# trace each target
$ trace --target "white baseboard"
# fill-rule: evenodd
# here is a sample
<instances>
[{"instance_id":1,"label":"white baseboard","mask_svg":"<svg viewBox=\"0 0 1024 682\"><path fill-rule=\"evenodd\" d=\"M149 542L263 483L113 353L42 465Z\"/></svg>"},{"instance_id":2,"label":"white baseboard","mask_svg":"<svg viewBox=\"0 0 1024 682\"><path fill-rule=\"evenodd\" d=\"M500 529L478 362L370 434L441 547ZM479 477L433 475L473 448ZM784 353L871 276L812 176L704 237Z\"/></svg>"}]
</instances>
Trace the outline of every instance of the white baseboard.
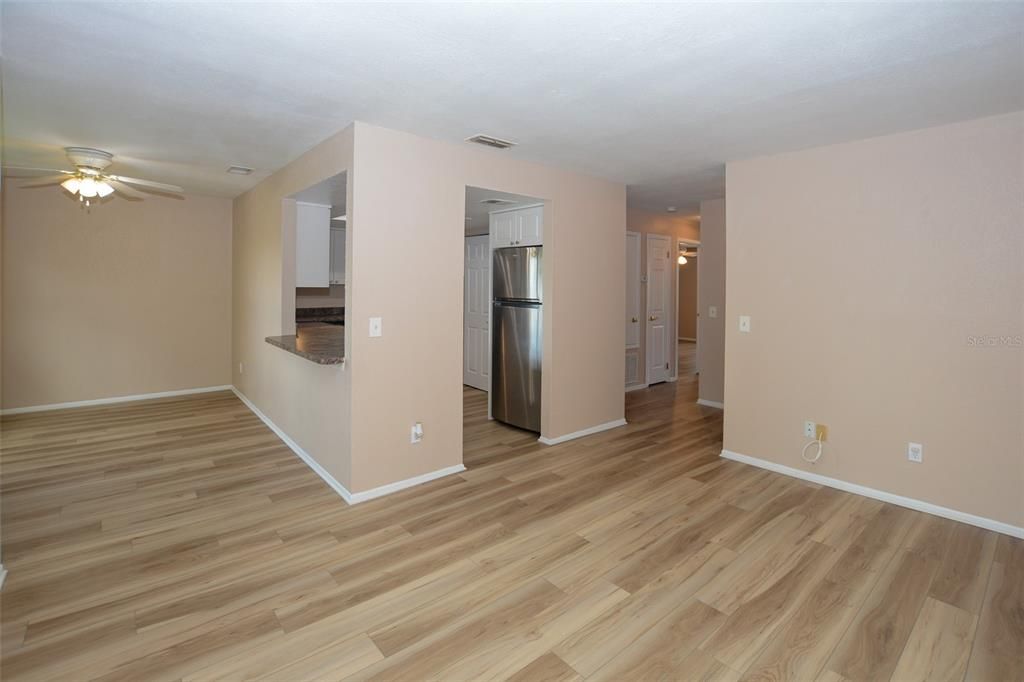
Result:
<instances>
[{"instance_id":1,"label":"white baseboard","mask_svg":"<svg viewBox=\"0 0 1024 682\"><path fill-rule=\"evenodd\" d=\"M700 405L720 409L724 409L724 403L720 402L712 401L704 399L699 399L695 402Z\"/></svg>"},{"instance_id":2,"label":"white baseboard","mask_svg":"<svg viewBox=\"0 0 1024 682\"><path fill-rule=\"evenodd\" d=\"M408 488L413 487L443 477L459 473L466 470L463 463L431 472L367 490L350 494L350 504L354 504L390 494Z\"/></svg>"},{"instance_id":3,"label":"white baseboard","mask_svg":"<svg viewBox=\"0 0 1024 682\"><path fill-rule=\"evenodd\" d=\"M727 450L722 450L721 457L800 479L915 510L964 523L1007 535L1024 539L1024 528L914 499L794 468Z\"/></svg>"},{"instance_id":4,"label":"white baseboard","mask_svg":"<svg viewBox=\"0 0 1024 682\"><path fill-rule=\"evenodd\" d=\"M7 570L0 563L0 590L2 590L3 585L5 581L7 574Z\"/></svg>"},{"instance_id":5,"label":"white baseboard","mask_svg":"<svg viewBox=\"0 0 1024 682\"><path fill-rule=\"evenodd\" d=\"M243 394L232 385L229 389L299 457L336 492L350 505L355 504L386 495L442 477L465 471L465 466L461 464L381 486L369 490L352 493L328 472L310 455L261 411Z\"/></svg>"},{"instance_id":6,"label":"white baseboard","mask_svg":"<svg viewBox=\"0 0 1024 682\"><path fill-rule=\"evenodd\" d=\"M630 392L645 389L650 386L646 383L636 384L625 387L625 392Z\"/></svg>"},{"instance_id":7,"label":"white baseboard","mask_svg":"<svg viewBox=\"0 0 1024 682\"><path fill-rule=\"evenodd\" d=\"M538 441L546 445L554 445L601 432L626 425L627 421L623 418L578 431L553 438L540 437Z\"/></svg>"},{"instance_id":8,"label":"white baseboard","mask_svg":"<svg viewBox=\"0 0 1024 682\"><path fill-rule=\"evenodd\" d=\"M316 461L313 457L300 446L261 411L241 392L232 385L231 389L237 397L297 455L319 476L349 504L353 504L351 493Z\"/></svg>"},{"instance_id":9,"label":"white baseboard","mask_svg":"<svg viewBox=\"0 0 1024 682\"><path fill-rule=\"evenodd\" d=\"M77 401L4 409L0 410L0 415L11 415L92 406L96 406L187 395L232 390L232 385L213 386L140 394L88 400Z\"/></svg>"}]
</instances>

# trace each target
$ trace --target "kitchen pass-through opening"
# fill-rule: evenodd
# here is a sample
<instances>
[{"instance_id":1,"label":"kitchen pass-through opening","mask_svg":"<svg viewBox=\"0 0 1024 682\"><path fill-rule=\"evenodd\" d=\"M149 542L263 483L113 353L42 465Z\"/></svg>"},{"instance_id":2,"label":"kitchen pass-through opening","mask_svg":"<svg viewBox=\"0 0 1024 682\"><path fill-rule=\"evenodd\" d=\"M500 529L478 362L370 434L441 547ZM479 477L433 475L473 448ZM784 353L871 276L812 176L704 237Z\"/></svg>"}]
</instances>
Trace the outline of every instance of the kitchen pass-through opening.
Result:
<instances>
[{"instance_id":1,"label":"kitchen pass-through opening","mask_svg":"<svg viewBox=\"0 0 1024 682\"><path fill-rule=\"evenodd\" d=\"M476 187L466 186L465 217L463 326L464 442L499 436L501 431L513 426L534 440L541 430L543 371L545 259L544 250L545 201L539 198Z\"/></svg>"}]
</instances>

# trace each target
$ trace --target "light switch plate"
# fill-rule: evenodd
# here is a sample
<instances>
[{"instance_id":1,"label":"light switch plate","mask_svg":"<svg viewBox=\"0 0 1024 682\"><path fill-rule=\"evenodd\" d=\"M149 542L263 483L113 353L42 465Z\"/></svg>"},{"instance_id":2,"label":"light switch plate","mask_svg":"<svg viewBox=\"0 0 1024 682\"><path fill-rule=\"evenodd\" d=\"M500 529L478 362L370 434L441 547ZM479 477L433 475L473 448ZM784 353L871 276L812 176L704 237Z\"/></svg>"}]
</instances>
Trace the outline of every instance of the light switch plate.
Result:
<instances>
[{"instance_id":1,"label":"light switch plate","mask_svg":"<svg viewBox=\"0 0 1024 682\"><path fill-rule=\"evenodd\" d=\"M739 331L745 333L749 333L751 330L751 320L750 316L742 315L744 316L739 316Z\"/></svg>"},{"instance_id":2,"label":"light switch plate","mask_svg":"<svg viewBox=\"0 0 1024 682\"><path fill-rule=\"evenodd\" d=\"M708 306L708 318L714 319L718 317L718 310L717 306Z\"/></svg>"},{"instance_id":3,"label":"light switch plate","mask_svg":"<svg viewBox=\"0 0 1024 682\"><path fill-rule=\"evenodd\" d=\"M371 317L369 320L369 337L382 337L382 317Z\"/></svg>"}]
</instances>

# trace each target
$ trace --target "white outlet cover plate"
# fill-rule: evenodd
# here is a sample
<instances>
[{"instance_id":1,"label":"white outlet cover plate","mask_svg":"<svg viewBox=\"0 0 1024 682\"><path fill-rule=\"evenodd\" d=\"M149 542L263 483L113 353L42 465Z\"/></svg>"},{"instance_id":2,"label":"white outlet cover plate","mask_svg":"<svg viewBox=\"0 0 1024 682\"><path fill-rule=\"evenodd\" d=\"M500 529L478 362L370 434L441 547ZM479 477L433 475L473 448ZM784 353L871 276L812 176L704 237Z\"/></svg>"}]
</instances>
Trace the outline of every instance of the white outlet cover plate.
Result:
<instances>
[{"instance_id":1,"label":"white outlet cover plate","mask_svg":"<svg viewBox=\"0 0 1024 682\"><path fill-rule=\"evenodd\" d=\"M806 421L804 427L804 436L808 438L816 438L816 423L812 421Z\"/></svg>"},{"instance_id":2,"label":"white outlet cover plate","mask_svg":"<svg viewBox=\"0 0 1024 682\"><path fill-rule=\"evenodd\" d=\"M718 310L717 306L709 306L708 310L708 314L709 318L714 319L718 317Z\"/></svg>"},{"instance_id":3,"label":"white outlet cover plate","mask_svg":"<svg viewBox=\"0 0 1024 682\"><path fill-rule=\"evenodd\" d=\"M749 333L751 330L751 320L750 316L744 315L739 316L739 331L745 333Z\"/></svg>"},{"instance_id":4,"label":"white outlet cover plate","mask_svg":"<svg viewBox=\"0 0 1024 682\"><path fill-rule=\"evenodd\" d=\"M923 445L919 443L909 442L907 449L907 457L909 461L919 463L923 461Z\"/></svg>"},{"instance_id":5,"label":"white outlet cover plate","mask_svg":"<svg viewBox=\"0 0 1024 682\"><path fill-rule=\"evenodd\" d=\"M369 337L382 337L382 317L371 317L369 320Z\"/></svg>"}]
</instances>

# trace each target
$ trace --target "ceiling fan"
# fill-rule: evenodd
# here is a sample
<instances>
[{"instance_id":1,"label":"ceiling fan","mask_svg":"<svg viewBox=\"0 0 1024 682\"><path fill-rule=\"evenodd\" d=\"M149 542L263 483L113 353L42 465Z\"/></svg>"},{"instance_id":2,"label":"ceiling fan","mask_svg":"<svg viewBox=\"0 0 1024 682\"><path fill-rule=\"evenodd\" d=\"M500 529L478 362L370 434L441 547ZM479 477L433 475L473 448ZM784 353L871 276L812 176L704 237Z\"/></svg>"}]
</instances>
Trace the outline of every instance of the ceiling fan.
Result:
<instances>
[{"instance_id":1,"label":"ceiling fan","mask_svg":"<svg viewBox=\"0 0 1024 682\"><path fill-rule=\"evenodd\" d=\"M64 151L76 170L72 171L51 169L21 168L16 170L44 171L53 171L54 175L32 179L21 187L35 187L59 184L73 195L77 195L87 208L95 198L104 198L116 191L129 200L142 200L146 196L130 185L134 185L160 192L180 195L183 191L182 187L141 179L106 173L106 168L112 164L114 158L111 153L97 149L82 147L67 147Z\"/></svg>"}]
</instances>

